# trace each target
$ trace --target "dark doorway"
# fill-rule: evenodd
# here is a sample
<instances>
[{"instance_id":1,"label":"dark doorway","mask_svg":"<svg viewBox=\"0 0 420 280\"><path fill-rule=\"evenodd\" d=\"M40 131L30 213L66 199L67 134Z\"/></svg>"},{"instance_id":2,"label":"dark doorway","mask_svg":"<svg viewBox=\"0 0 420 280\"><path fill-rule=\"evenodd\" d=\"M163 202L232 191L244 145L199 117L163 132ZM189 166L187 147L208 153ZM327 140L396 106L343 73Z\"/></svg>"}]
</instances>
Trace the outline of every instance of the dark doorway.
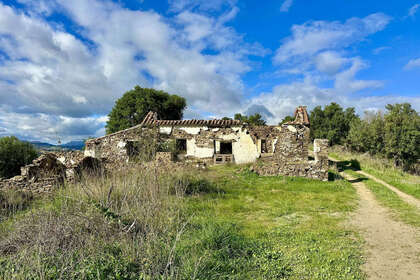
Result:
<instances>
[{"instance_id":1,"label":"dark doorway","mask_svg":"<svg viewBox=\"0 0 420 280\"><path fill-rule=\"evenodd\" d=\"M261 153L267 153L267 143L266 139L261 139Z\"/></svg>"},{"instance_id":2,"label":"dark doorway","mask_svg":"<svg viewBox=\"0 0 420 280\"><path fill-rule=\"evenodd\" d=\"M220 145L220 153L223 154L232 154L232 143L230 142L221 142Z\"/></svg>"},{"instance_id":3,"label":"dark doorway","mask_svg":"<svg viewBox=\"0 0 420 280\"><path fill-rule=\"evenodd\" d=\"M176 149L178 153L186 153L187 151L187 143L186 139L176 139Z\"/></svg>"},{"instance_id":4,"label":"dark doorway","mask_svg":"<svg viewBox=\"0 0 420 280\"><path fill-rule=\"evenodd\" d=\"M140 141L127 141L125 148L126 148L127 154L128 155L130 159L132 159L138 156L139 156L140 150Z\"/></svg>"}]
</instances>

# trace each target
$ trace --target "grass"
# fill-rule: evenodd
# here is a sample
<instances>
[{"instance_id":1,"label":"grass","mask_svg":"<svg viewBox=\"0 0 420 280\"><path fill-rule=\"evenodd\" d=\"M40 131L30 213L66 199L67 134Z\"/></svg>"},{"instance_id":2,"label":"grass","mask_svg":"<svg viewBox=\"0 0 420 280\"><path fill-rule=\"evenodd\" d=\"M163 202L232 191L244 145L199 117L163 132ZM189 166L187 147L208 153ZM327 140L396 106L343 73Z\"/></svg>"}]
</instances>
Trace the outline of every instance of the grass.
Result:
<instances>
[{"instance_id":1,"label":"grass","mask_svg":"<svg viewBox=\"0 0 420 280\"><path fill-rule=\"evenodd\" d=\"M346 181L322 182L299 178L273 177L261 177L245 171L239 171L238 167L214 167L206 176L218 186L222 192L190 197L187 202L189 212L195 215L190 224L198 229L197 236L187 241L197 244L203 242L203 236L208 236L208 226L209 221L218 225L230 226L244 242L243 249L243 255L228 257L228 266L214 255L214 250L203 248L203 254L211 264L205 267L212 267L210 275L205 273L203 279L360 279L364 277L361 271L360 243L357 235L343 226L344 219L355 207L355 191Z\"/></svg>"},{"instance_id":2,"label":"grass","mask_svg":"<svg viewBox=\"0 0 420 280\"><path fill-rule=\"evenodd\" d=\"M178 174L152 169L139 168L101 178L91 178L78 184L70 185L48 197L34 202L10 215L0 223L0 279L361 279L365 277L360 269L362 262L360 237L344 225L346 217L357 206L356 193L349 183L343 180L324 182L300 178L272 177L260 177L247 171L247 167L230 165L214 167L207 171L188 171Z\"/></svg>"},{"instance_id":3,"label":"grass","mask_svg":"<svg viewBox=\"0 0 420 280\"><path fill-rule=\"evenodd\" d=\"M400 190L417 198L420 199L420 176L412 175L394 167L390 161L386 159L372 157L367 154L363 154L351 153L343 151L339 151L336 149L332 149L332 151L328 154L332 157L339 160L348 160L353 159L357 160L360 164L362 170L394 186Z\"/></svg>"},{"instance_id":4,"label":"grass","mask_svg":"<svg viewBox=\"0 0 420 280\"><path fill-rule=\"evenodd\" d=\"M418 227L420 227L420 213L416 207L409 204L404 201L394 192L381 184L358 173L352 170L345 170L345 172L357 178L362 179L364 184L373 192L376 198L382 205L391 209L394 218L408 224Z\"/></svg>"}]
</instances>

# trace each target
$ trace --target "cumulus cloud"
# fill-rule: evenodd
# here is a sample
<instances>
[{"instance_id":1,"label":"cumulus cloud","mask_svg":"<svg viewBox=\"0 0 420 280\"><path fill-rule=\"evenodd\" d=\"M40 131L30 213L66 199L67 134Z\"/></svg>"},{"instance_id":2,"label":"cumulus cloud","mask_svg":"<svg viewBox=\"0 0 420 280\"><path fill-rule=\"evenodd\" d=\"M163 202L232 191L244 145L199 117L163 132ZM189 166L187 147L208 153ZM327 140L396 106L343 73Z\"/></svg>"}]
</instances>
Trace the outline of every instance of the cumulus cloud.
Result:
<instances>
[{"instance_id":1,"label":"cumulus cloud","mask_svg":"<svg viewBox=\"0 0 420 280\"><path fill-rule=\"evenodd\" d=\"M283 12L288 12L291 7L293 4L294 0L285 0L282 4L280 8L280 11Z\"/></svg>"},{"instance_id":2,"label":"cumulus cloud","mask_svg":"<svg viewBox=\"0 0 420 280\"><path fill-rule=\"evenodd\" d=\"M401 96L397 94L393 94L377 96L369 96L363 95L356 98L351 95L341 94L337 94L335 88L322 87L310 80L306 80L275 86L271 92L264 93L250 100L248 106L252 107L256 105L264 107L272 113L272 117L267 118L269 124L278 124L286 115L293 115L294 109L300 105L307 105L310 112L315 106L323 106L332 102L336 102L345 107L355 107L357 114L362 115L367 110L383 110L387 104L391 104L407 102L412 104L413 108L420 111L420 97L413 97Z\"/></svg>"},{"instance_id":3,"label":"cumulus cloud","mask_svg":"<svg viewBox=\"0 0 420 280\"><path fill-rule=\"evenodd\" d=\"M413 59L408 62L405 66L404 69L406 70L410 70L415 68L419 68L420 66L420 58L416 58L418 59Z\"/></svg>"},{"instance_id":4,"label":"cumulus cloud","mask_svg":"<svg viewBox=\"0 0 420 280\"><path fill-rule=\"evenodd\" d=\"M263 106L274 115L268 119L271 124L279 123L286 115L292 114L295 107L299 105L308 105L309 110L318 105L324 105L333 101L341 104L346 107L350 106L355 107L361 113L368 108L383 108L387 103L409 101L419 105L419 98L407 98L397 97L393 95L379 97L365 96L362 92L367 89L375 89L383 87L384 82L376 80L362 80L357 77L359 72L369 67L369 63L360 57L351 56L347 48L363 40L368 36L384 29L392 18L384 14L378 13L362 18L352 18L344 22L312 21L299 25L294 25L291 29L291 35L283 40L274 57L274 62L283 74L295 76L293 82L277 85L269 92L263 93L251 99L248 104L249 109L255 106Z\"/></svg>"},{"instance_id":5,"label":"cumulus cloud","mask_svg":"<svg viewBox=\"0 0 420 280\"><path fill-rule=\"evenodd\" d=\"M390 21L390 17L382 13L375 13L363 18L353 18L349 19L343 23L336 21L331 22L323 21L311 21L301 25L294 25L292 28L292 35L284 40L282 45L278 49L274 58L274 62L279 63L283 63L302 58L309 55L313 55L321 51L335 49L340 49L346 47L355 42L359 41L372 34L384 29Z\"/></svg>"},{"instance_id":6,"label":"cumulus cloud","mask_svg":"<svg viewBox=\"0 0 420 280\"><path fill-rule=\"evenodd\" d=\"M317 69L322 72L331 75L336 74L348 60L348 59L342 57L339 53L332 51L326 51L319 54L315 57L315 64Z\"/></svg>"},{"instance_id":7,"label":"cumulus cloud","mask_svg":"<svg viewBox=\"0 0 420 280\"><path fill-rule=\"evenodd\" d=\"M56 143L59 139L64 142L74 139L84 139L91 136L100 135L104 133L104 126L106 121L106 117L93 117L75 118L63 116L57 116L40 113L32 114L22 114L14 112L8 108L2 107L0 110L0 125L2 128L0 134L7 135L12 134L20 138L33 140L36 139Z\"/></svg>"},{"instance_id":8,"label":"cumulus cloud","mask_svg":"<svg viewBox=\"0 0 420 280\"><path fill-rule=\"evenodd\" d=\"M32 118L37 119L45 115L50 119L45 125L65 125L67 120L77 121L95 120L107 114L118 97L135 85L157 88L186 97L189 106L201 111L210 111L216 114L226 114L239 110L244 86L240 76L250 70L248 55L264 55L268 53L260 45L245 43L242 36L225 24L236 16L238 9L232 6L218 17L196 12L189 6L198 7L195 1L182 1L186 6L172 17L165 17L153 11L129 10L115 3L107 1L60 0L35 2L20 0L32 13L23 12L0 3L0 51L7 55L0 58L0 102L12 109L7 115L25 122ZM46 21L43 16L50 13L52 9L66 14L76 27L77 33L70 33L59 25ZM35 128L26 130L21 126L8 126L13 131L30 136L29 131L42 137ZM94 133L99 133L96 127L87 126ZM51 131L42 130L47 138ZM7 120L3 116L0 126ZM202 1L202 10L207 5Z\"/></svg>"}]
</instances>

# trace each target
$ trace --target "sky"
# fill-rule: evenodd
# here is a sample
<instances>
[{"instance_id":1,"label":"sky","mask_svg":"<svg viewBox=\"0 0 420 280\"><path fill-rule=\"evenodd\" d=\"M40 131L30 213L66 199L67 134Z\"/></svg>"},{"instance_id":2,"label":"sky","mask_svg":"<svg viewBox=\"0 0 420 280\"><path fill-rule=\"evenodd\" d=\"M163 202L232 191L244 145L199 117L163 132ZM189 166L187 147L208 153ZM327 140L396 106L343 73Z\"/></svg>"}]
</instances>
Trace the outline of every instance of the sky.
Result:
<instances>
[{"instance_id":1,"label":"sky","mask_svg":"<svg viewBox=\"0 0 420 280\"><path fill-rule=\"evenodd\" d=\"M384 110L385 104L407 102L420 112L420 0L385 1L379 0L267 0L263 1L217 0L38 0L0 0L0 136L14 135L22 139L43 141L54 143L104 135L107 116L117 99L135 86L150 87L185 97L188 105L183 118L218 118L239 113L248 114L259 113L271 124L276 124L287 115L291 115L297 105L307 105L309 110L316 106L336 102L345 107L354 107L361 117L366 110Z\"/></svg>"}]
</instances>

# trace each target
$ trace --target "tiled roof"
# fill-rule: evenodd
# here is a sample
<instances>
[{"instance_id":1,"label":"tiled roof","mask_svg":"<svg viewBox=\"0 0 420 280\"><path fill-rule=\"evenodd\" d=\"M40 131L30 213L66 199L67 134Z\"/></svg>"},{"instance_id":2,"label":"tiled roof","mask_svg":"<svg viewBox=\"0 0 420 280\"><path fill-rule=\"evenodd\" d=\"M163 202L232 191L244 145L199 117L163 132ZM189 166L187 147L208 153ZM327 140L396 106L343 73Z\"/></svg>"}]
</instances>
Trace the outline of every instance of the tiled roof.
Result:
<instances>
[{"instance_id":1,"label":"tiled roof","mask_svg":"<svg viewBox=\"0 0 420 280\"><path fill-rule=\"evenodd\" d=\"M197 126L220 127L225 127L237 125L241 125L244 123L238 120L216 120L218 119L210 120L194 120L196 119L190 120L158 120L156 112L149 112L144 119L140 125L143 126Z\"/></svg>"}]
</instances>

